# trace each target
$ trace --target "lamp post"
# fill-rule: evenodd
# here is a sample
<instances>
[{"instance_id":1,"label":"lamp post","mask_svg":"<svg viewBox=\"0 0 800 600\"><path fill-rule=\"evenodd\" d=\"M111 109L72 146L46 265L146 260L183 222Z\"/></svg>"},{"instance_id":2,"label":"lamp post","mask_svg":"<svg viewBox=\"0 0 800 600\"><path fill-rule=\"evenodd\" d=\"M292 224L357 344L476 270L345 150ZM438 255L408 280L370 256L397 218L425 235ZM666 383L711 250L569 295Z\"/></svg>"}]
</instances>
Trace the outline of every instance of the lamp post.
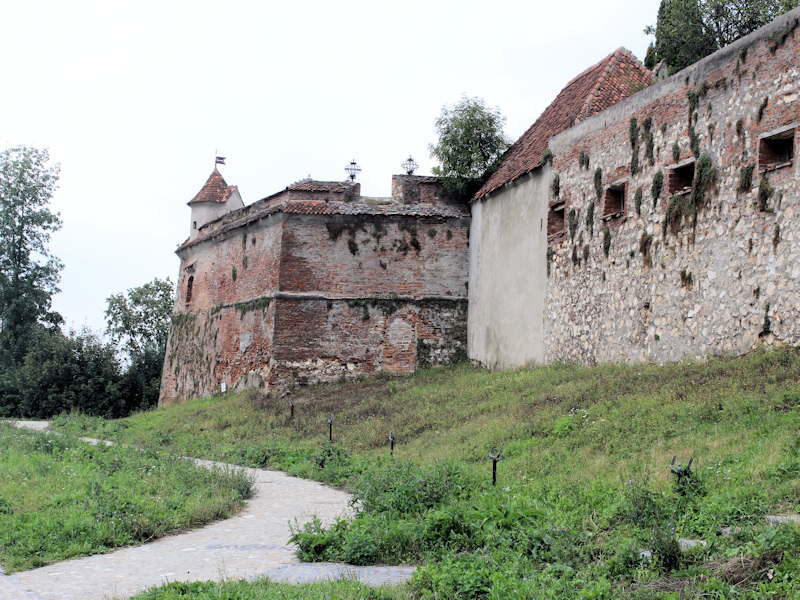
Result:
<instances>
[{"instance_id":1,"label":"lamp post","mask_svg":"<svg viewBox=\"0 0 800 600\"><path fill-rule=\"evenodd\" d=\"M408 158L402 165L403 169L405 170L407 175L412 175L414 171L420 166L415 162L410 154Z\"/></svg>"},{"instance_id":2,"label":"lamp post","mask_svg":"<svg viewBox=\"0 0 800 600\"><path fill-rule=\"evenodd\" d=\"M361 168L356 164L355 159L353 159L350 164L345 167L345 171L346 171L351 181L354 181L357 175L361 172Z\"/></svg>"}]
</instances>

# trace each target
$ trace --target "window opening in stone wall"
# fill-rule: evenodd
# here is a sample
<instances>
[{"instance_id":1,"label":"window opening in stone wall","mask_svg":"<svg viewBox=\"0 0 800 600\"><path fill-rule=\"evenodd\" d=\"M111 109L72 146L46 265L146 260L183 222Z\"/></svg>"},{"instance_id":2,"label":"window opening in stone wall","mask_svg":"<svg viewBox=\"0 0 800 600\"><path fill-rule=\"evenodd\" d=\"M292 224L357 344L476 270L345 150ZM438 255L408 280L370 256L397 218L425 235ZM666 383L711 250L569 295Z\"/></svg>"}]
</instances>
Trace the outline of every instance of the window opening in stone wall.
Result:
<instances>
[{"instance_id":1,"label":"window opening in stone wall","mask_svg":"<svg viewBox=\"0 0 800 600\"><path fill-rule=\"evenodd\" d=\"M668 192L669 196L687 194L691 192L695 171L695 162L693 161L688 164L670 169L668 173Z\"/></svg>"},{"instance_id":2,"label":"window opening in stone wall","mask_svg":"<svg viewBox=\"0 0 800 600\"><path fill-rule=\"evenodd\" d=\"M188 278L185 297L185 302L190 302L192 298L193 282L193 275Z\"/></svg>"},{"instance_id":3,"label":"window opening in stone wall","mask_svg":"<svg viewBox=\"0 0 800 600\"><path fill-rule=\"evenodd\" d=\"M609 219L623 216L625 212L625 191L626 187L625 183L610 186L605 190L604 197L603 210L602 219Z\"/></svg>"},{"instance_id":4,"label":"window opening in stone wall","mask_svg":"<svg viewBox=\"0 0 800 600\"><path fill-rule=\"evenodd\" d=\"M759 148L758 163L760 172L764 172L773 170L792 165L794 157L794 137L795 129L793 128L773 135L765 136L759 140Z\"/></svg>"},{"instance_id":5,"label":"window opening in stone wall","mask_svg":"<svg viewBox=\"0 0 800 600\"><path fill-rule=\"evenodd\" d=\"M565 201L562 201L551 204L548 214L548 230L547 232L548 238L559 235L565 231Z\"/></svg>"}]
</instances>

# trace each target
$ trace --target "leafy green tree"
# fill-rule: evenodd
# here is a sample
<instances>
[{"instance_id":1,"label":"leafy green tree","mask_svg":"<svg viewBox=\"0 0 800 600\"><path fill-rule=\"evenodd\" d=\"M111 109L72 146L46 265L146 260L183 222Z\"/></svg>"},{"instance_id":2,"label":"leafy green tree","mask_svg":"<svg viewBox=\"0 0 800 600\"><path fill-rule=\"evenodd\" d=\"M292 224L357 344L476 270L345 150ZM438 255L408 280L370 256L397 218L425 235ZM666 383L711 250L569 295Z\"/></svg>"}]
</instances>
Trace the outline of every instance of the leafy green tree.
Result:
<instances>
[{"instance_id":1,"label":"leafy green tree","mask_svg":"<svg viewBox=\"0 0 800 600\"><path fill-rule=\"evenodd\" d=\"M704 26L708 34L712 39L716 49L721 48L767 24L786 12L798 6L800 0L700 0L699 5Z\"/></svg>"},{"instance_id":2,"label":"leafy green tree","mask_svg":"<svg viewBox=\"0 0 800 600\"><path fill-rule=\"evenodd\" d=\"M711 53L716 49L712 38L706 31L701 15L698 0L662 0L659 10L657 23L655 31L656 38L655 47L656 56L660 59L666 60L671 72L676 72L700 60Z\"/></svg>"},{"instance_id":3,"label":"leafy green tree","mask_svg":"<svg viewBox=\"0 0 800 600\"><path fill-rule=\"evenodd\" d=\"M63 264L50 254L48 246L51 234L62 226L59 214L51 212L49 204L57 185L59 164L48 166L49 156L47 150L21 146L0 152L0 369L6 370L21 363L27 351L37 325L47 323L55 325L62 321L60 315L50 311L52 295L58 291L59 273Z\"/></svg>"},{"instance_id":4,"label":"leafy green tree","mask_svg":"<svg viewBox=\"0 0 800 600\"><path fill-rule=\"evenodd\" d=\"M677 72L721 48L765 25L800 4L800 0L661 0L656 28L648 27L645 31L656 36L654 57L648 52L648 65L664 59L672 72Z\"/></svg>"},{"instance_id":5,"label":"leafy green tree","mask_svg":"<svg viewBox=\"0 0 800 600\"><path fill-rule=\"evenodd\" d=\"M126 294L114 294L108 298L106 311L107 331L114 344L120 345L130 360L122 382L123 394L128 411L144 409L157 404L166 345L174 302L174 285L169 278L162 280L155 278L151 282L128 290Z\"/></svg>"},{"instance_id":6,"label":"leafy green tree","mask_svg":"<svg viewBox=\"0 0 800 600\"><path fill-rule=\"evenodd\" d=\"M19 403L15 413L25 417L48 418L65 411L76 410L92 415L108 417L120 417L128 413L121 392L121 372L114 346L105 342L95 334L88 330L73 332L66 336L57 328L48 329L40 328L36 331L32 346L18 372Z\"/></svg>"},{"instance_id":7,"label":"leafy green tree","mask_svg":"<svg viewBox=\"0 0 800 600\"><path fill-rule=\"evenodd\" d=\"M475 193L491 174L497 166L501 157L511 144L503 131L505 120L498 108L487 108L481 98L469 98L462 96L461 100L452 106L443 106L440 114L434 123L439 138L437 144L429 146L431 156L439 161L440 166L434 167L433 173L441 178L445 188L457 198L468 199Z\"/></svg>"},{"instance_id":8,"label":"leafy green tree","mask_svg":"<svg viewBox=\"0 0 800 600\"><path fill-rule=\"evenodd\" d=\"M129 289L126 294L118 293L107 298L107 308L105 312L107 323L107 332L115 344L120 344L128 353L140 351L146 346L153 345L158 348L165 348L170 327L170 320L175 300L174 295L175 286L169 279L163 280L155 279L139 287Z\"/></svg>"}]
</instances>

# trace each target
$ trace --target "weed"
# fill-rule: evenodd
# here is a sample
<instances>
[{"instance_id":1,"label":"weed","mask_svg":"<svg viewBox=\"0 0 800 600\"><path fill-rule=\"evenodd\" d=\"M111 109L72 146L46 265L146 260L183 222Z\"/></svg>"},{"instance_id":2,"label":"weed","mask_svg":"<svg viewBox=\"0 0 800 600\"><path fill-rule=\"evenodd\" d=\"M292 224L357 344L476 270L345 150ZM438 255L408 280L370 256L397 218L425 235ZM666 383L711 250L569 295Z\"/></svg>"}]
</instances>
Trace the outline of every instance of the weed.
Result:
<instances>
[{"instance_id":1,"label":"weed","mask_svg":"<svg viewBox=\"0 0 800 600\"><path fill-rule=\"evenodd\" d=\"M765 308L764 318L762 331L762 335L767 335L771 333L772 329L771 329L770 306L770 302L767 302Z\"/></svg>"},{"instance_id":2,"label":"weed","mask_svg":"<svg viewBox=\"0 0 800 600\"><path fill-rule=\"evenodd\" d=\"M662 223L662 233L665 237L668 232L676 236L687 222L693 227L696 222L697 215L696 208L689 198L683 195L675 194L671 199L667 207L665 217Z\"/></svg>"},{"instance_id":3,"label":"weed","mask_svg":"<svg viewBox=\"0 0 800 600\"><path fill-rule=\"evenodd\" d=\"M569 231L571 240L574 240L578 225L578 219L579 211L573 208L569 210L568 221Z\"/></svg>"},{"instance_id":4,"label":"weed","mask_svg":"<svg viewBox=\"0 0 800 600\"><path fill-rule=\"evenodd\" d=\"M589 231L590 237L593 236L595 206L595 202L590 202L587 208L586 221L586 226Z\"/></svg>"},{"instance_id":5,"label":"weed","mask_svg":"<svg viewBox=\"0 0 800 600\"><path fill-rule=\"evenodd\" d=\"M762 174L759 185L757 197L758 206L758 210L762 212L771 212L771 209L768 204L776 189L770 185L768 180L766 174Z\"/></svg>"},{"instance_id":6,"label":"weed","mask_svg":"<svg viewBox=\"0 0 800 600\"><path fill-rule=\"evenodd\" d=\"M600 167L597 167L594 173L594 184L596 195L598 202L602 197L603 190L602 181L602 171Z\"/></svg>"},{"instance_id":7,"label":"weed","mask_svg":"<svg viewBox=\"0 0 800 600\"><path fill-rule=\"evenodd\" d=\"M741 167L740 172L739 184L738 188L740 192L749 192L752 187L753 172L756 165L752 164L745 165Z\"/></svg>"},{"instance_id":8,"label":"weed","mask_svg":"<svg viewBox=\"0 0 800 600\"><path fill-rule=\"evenodd\" d=\"M677 141L673 144L672 149L672 155L673 161L677 163L680 159L680 146L678 142Z\"/></svg>"},{"instance_id":9,"label":"weed","mask_svg":"<svg viewBox=\"0 0 800 600\"><path fill-rule=\"evenodd\" d=\"M653 177L651 191L651 195L653 202L653 207L655 210L662 190L664 178L663 172L660 170L655 173Z\"/></svg>"},{"instance_id":10,"label":"weed","mask_svg":"<svg viewBox=\"0 0 800 600\"><path fill-rule=\"evenodd\" d=\"M640 238L639 245L639 251L642 256L644 263L648 268L652 266L651 249L653 239L651 235L644 230Z\"/></svg>"},{"instance_id":11,"label":"weed","mask_svg":"<svg viewBox=\"0 0 800 600\"><path fill-rule=\"evenodd\" d=\"M553 161L553 152L549 147L544 150L540 163L543 165L547 165L548 164L552 165Z\"/></svg>"},{"instance_id":12,"label":"weed","mask_svg":"<svg viewBox=\"0 0 800 600\"><path fill-rule=\"evenodd\" d=\"M609 229L605 227L603 234L603 251L605 256L608 257L609 255L611 244L611 234Z\"/></svg>"},{"instance_id":13,"label":"weed","mask_svg":"<svg viewBox=\"0 0 800 600\"><path fill-rule=\"evenodd\" d=\"M635 192L634 201L635 209L637 216L641 216L641 207L643 196L643 192L641 187L638 187Z\"/></svg>"},{"instance_id":14,"label":"weed","mask_svg":"<svg viewBox=\"0 0 800 600\"><path fill-rule=\"evenodd\" d=\"M552 180L551 185L551 194L554 198L558 198L560 194L560 178L559 174L555 174Z\"/></svg>"},{"instance_id":15,"label":"weed","mask_svg":"<svg viewBox=\"0 0 800 600\"><path fill-rule=\"evenodd\" d=\"M794 33L800 23L800 19L796 18L787 23L787 25L780 31L773 34L769 37L769 48L771 53L774 54L785 42L788 37Z\"/></svg>"},{"instance_id":16,"label":"weed","mask_svg":"<svg viewBox=\"0 0 800 600\"><path fill-rule=\"evenodd\" d=\"M760 122L762 119L767 106L768 104L769 98L768 96L763 99L763 100L759 107L757 112L756 121Z\"/></svg>"}]
</instances>

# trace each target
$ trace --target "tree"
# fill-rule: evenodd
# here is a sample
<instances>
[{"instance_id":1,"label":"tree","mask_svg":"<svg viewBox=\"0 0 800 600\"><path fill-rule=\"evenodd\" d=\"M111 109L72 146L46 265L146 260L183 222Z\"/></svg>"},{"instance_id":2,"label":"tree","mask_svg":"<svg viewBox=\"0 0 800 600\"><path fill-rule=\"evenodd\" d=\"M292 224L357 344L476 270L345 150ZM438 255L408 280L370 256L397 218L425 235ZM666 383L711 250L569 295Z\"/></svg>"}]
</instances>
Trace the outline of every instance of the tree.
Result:
<instances>
[{"instance_id":1,"label":"tree","mask_svg":"<svg viewBox=\"0 0 800 600\"><path fill-rule=\"evenodd\" d=\"M457 198L468 199L476 192L498 165L500 158L510 145L510 141L503 132L504 118L498 108L487 108L481 98L469 98L462 96L461 100L452 106L443 106L440 114L434 123L439 138L437 144L429 146L431 156L439 161L440 166L433 168L434 174L440 177L445 188Z\"/></svg>"},{"instance_id":2,"label":"tree","mask_svg":"<svg viewBox=\"0 0 800 600\"><path fill-rule=\"evenodd\" d=\"M8 368L21 363L28 349L28 343L37 324L58 325L62 320L59 314L50 311L52 293L58 293L59 272L62 267L61 262L50 254L48 246L51 234L62 226L59 214L51 212L49 203L56 188L59 174L59 164L48 166L49 156L47 150L21 146L0 152L0 368Z\"/></svg>"},{"instance_id":3,"label":"tree","mask_svg":"<svg viewBox=\"0 0 800 600\"><path fill-rule=\"evenodd\" d=\"M659 10L655 33L656 37L655 50L657 57L666 61L672 72L676 72L700 60L711 53L716 49L712 38L705 29L697 0L662 0Z\"/></svg>"},{"instance_id":4,"label":"tree","mask_svg":"<svg viewBox=\"0 0 800 600\"><path fill-rule=\"evenodd\" d=\"M48 418L66 411L77 410L87 414L109 418L125 416L128 412L121 394L121 374L114 347L90 331L70 332L69 336L64 336L58 328L47 329L38 328L32 346L18 372L19 401L14 413L27 417Z\"/></svg>"},{"instance_id":5,"label":"tree","mask_svg":"<svg viewBox=\"0 0 800 600\"><path fill-rule=\"evenodd\" d=\"M800 0L661 0L656 28L648 27L645 32L656 36L654 62L664 59L670 67L670 72L676 72L765 25L800 4Z\"/></svg>"},{"instance_id":6,"label":"tree","mask_svg":"<svg viewBox=\"0 0 800 600\"><path fill-rule=\"evenodd\" d=\"M765 25L791 9L798 6L800 0L700 0L699 4L703 22L708 35L712 38L716 49L721 48Z\"/></svg>"},{"instance_id":7,"label":"tree","mask_svg":"<svg viewBox=\"0 0 800 600\"><path fill-rule=\"evenodd\" d=\"M113 343L121 346L131 360L122 378L122 394L128 411L148 408L157 404L162 370L174 301L174 286L170 279L162 280L156 279L137 288L128 289L127 294L114 294L108 298L105 314L107 321L107 333L111 336Z\"/></svg>"},{"instance_id":8,"label":"tree","mask_svg":"<svg viewBox=\"0 0 800 600\"><path fill-rule=\"evenodd\" d=\"M166 348L174 302L174 285L168 277L165 281L155 278L151 282L128 290L126 295L120 293L108 296L105 314L107 322L107 332L115 344L121 345L129 353L140 352L149 344L161 349Z\"/></svg>"}]
</instances>

